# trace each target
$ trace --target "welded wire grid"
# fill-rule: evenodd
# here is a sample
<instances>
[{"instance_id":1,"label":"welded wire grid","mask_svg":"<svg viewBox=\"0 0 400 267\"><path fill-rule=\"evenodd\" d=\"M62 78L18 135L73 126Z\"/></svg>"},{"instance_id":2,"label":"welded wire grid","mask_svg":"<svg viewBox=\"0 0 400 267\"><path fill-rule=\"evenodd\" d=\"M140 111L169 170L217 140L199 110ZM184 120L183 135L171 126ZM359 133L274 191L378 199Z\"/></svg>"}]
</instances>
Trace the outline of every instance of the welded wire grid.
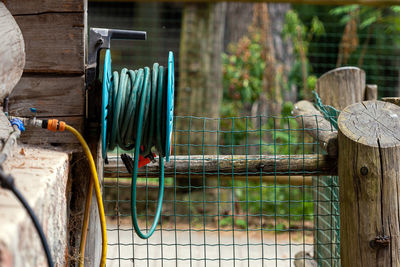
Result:
<instances>
[{"instance_id":1,"label":"welded wire grid","mask_svg":"<svg viewBox=\"0 0 400 267\"><path fill-rule=\"evenodd\" d=\"M338 177L317 177L319 170L305 170L306 159L318 159L323 156L317 142L308 136L302 126L297 124L294 118L266 117L265 116L216 119L189 117L176 117L170 167L166 167L166 181L162 213L159 225L154 235L147 240L140 239L135 233L131 223L130 201L131 181L122 163L117 160L122 151L118 150L109 153L109 165L105 165L104 182L104 201L108 224L108 251L107 266L293 266L296 258L312 258L322 266L339 266L339 224ZM138 204L139 224L142 230L148 229L153 221L157 199L158 181L151 172L150 167L146 167L145 175L138 182ZM252 162L267 157L272 158L273 170L254 169ZM282 159L287 159L286 170L281 170ZM240 155L245 166L238 166L239 159ZM298 165L294 158L305 160ZM298 262L299 266L308 266Z\"/></svg>"},{"instance_id":2,"label":"welded wire grid","mask_svg":"<svg viewBox=\"0 0 400 267\"><path fill-rule=\"evenodd\" d=\"M309 44L307 57L311 66L310 73L319 77L328 71L340 66L358 66L366 71L367 84L378 84L379 96L399 96L399 75L400 55L398 47L400 36L398 31L390 31L384 21L388 18L377 18L378 23L374 23L373 18L360 21L360 25L353 34L344 35L346 24L349 14L338 14L333 10L339 6L311 5L297 4L290 7L299 14L302 22L310 29L314 17L318 17L325 27L325 33L308 40ZM113 40L112 45L112 52L113 66L117 69L124 67L135 69L157 62L166 66L168 51L173 51L176 55L175 59L176 63L175 69L177 77L179 73L179 51L182 23L182 16L185 4L178 2L150 2L89 0L88 13L88 22L90 27L99 27L144 30L148 31L148 41L125 41ZM338 61L340 46L343 37L349 41L349 45L343 47L350 51L349 58L343 63L338 65ZM296 78L300 72L296 67L295 63L291 62L290 68L292 72L293 83L301 88L301 82ZM224 52L228 52L228 44L224 44ZM280 42L278 42L276 50L281 51ZM283 52L278 52L277 58L281 57ZM281 4L279 3L269 3L270 6ZM375 7L379 9L388 7ZM290 57L285 59L290 61Z\"/></svg>"}]
</instances>

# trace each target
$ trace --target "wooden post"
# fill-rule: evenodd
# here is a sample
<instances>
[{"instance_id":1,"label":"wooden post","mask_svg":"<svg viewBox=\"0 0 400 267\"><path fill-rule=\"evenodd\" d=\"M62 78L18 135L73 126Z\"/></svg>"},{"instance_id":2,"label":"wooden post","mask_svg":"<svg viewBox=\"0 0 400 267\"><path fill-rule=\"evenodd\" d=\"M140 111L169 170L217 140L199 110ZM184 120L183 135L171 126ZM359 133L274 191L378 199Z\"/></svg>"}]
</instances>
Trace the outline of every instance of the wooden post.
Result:
<instances>
[{"instance_id":1,"label":"wooden post","mask_svg":"<svg viewBox=\"0 0 400 267\"><path fill-rule=\"evenodd\" d=\"M324 177L321 176L313 180L314 189L314 223L315 227L314 238L314 257L320 266L325 267L335 266L339 257L338 232L339 226L338 205L338 178ZM323 104L330 105L339 110L343 110L348 105L364 100L366 84L364 71L355 67L342 67L330 71L321 76L317 81L316 90L320 97Z\"/></svg>"},{"instance_id":2,"label":"wooden post","mask_svg":"<svg viewBox=\"0 0 400 267\"><path fill-rule=\"evenodd\" d=\"M365 94L365 100L377 100L378 98L378 86L373 84L368 84L366 85Z\"/></svg>"},{"instance_id":3,"label":"wooden post","mask_svg":"<svg viewBox=\"0 0 400 267\"><path fill-rule=\"evenodd\" d=\"M4 4L0 0L0 60L1 64L0 69L0 97L1 99L5 97L10 93L21 78L25 63L25 49L23 37L21 31L13 17Z\"/></svg>"},{"instance_id":4,"label":"wooden post","mask_svg":"<svg viewBox=\"0 0 400 267\"><path fill-rule=\"evenodd\" d=\"M345 108L339 117L338 123L339 129L338 137L339 147L339 155L338 170L340 178L340 238L341 266L345 267L370 266L400 266L400 235L399 231L400 223L400 201L399 197L400 165L400 107L393 104L379 101L367 101L362 103L358 103Z\"/></svg>"},{"instance_id":5,"label":"wooden post","mask_svg":"<svg viewBox=\"0 0 400 267\"><path fill-rule=\"evenodd\" d=\"M326 105L330 105L340 110L344 109L346 107L351 104L359 102L364 100L365 90L365 72L357 67L343 67L332 70L328 72L323 75L318 79L316 87L316 91L319 95L322 101Z\"/></svg>"}]
</instances>

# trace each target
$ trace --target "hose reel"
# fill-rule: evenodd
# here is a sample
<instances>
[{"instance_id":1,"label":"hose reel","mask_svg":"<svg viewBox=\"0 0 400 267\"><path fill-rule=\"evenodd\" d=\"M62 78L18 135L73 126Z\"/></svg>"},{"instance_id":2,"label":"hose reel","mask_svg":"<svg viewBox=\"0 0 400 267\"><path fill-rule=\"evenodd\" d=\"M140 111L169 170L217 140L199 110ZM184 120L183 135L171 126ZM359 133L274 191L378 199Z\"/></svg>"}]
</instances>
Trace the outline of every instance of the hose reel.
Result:
<instances>
[{"instance_id":1,"label":"hose reel","mask_svg":"<svg viewBox=\"0 0 400 267\"><path fill-rule=\"evenodd\" d=\"M173 53L169 51L167 68L155 63L151 69L147 67L136 70L123 69L120 73L111 70L111 54L108 40L108 47L106 48L103 72L101 115L101 137L103 158L107 159L107 151L113 150L118 146L125 150L134 150L134 156L132 172L131 202L132 218L132 223L138 236L144 239L149 238L155 230L161 214L162 203L164 188L164 158L168 163L170 156L172 131L173 127L174 93L174 62ZM136 202L136 193L137 173L139 166L139 158L150 158L154 161L152 148L156 148L159 155L160 174L159 179L158 202L155 217L152 225L147 233L141 232L137 219ZM96 29L98 33L109 33L114 30ZM125 32L131 32L130 36L139 37L130 31ZM120 30L119 37L123 36ZM129 33L124 36L129 37Z\"/></svg>"}]
</instances>

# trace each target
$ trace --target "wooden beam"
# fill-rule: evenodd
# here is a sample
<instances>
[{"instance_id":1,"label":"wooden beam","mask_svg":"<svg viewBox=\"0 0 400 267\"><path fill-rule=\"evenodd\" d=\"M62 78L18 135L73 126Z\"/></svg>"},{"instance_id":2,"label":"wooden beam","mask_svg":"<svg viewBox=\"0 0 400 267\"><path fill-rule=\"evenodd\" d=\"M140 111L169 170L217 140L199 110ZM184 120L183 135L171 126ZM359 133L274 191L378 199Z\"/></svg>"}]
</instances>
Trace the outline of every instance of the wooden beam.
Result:
<instances>
[{"instance_id":1,"label":"wooden beam","mask_svg":"<svg viewBox=\"0 0 400 267\"><path fill-rule=\"evenodd\" d=\"M368 266L372 267L383 266L398 266L400 262L400 209L399 189L400 174L400 107L393 104L380 101L366 101L346 107L341 113L338 120L339 130L338 136L339 150L339 162L338 160L340 199L340 250L341 266L346 267Z\"/></svg>"},{"instance_id":2,"label":"wooden beam","mask_svg":"<svg viewBox=\"0 0 400 267\"><path fill-rule=\"evenodd\" d=\"M332 126L314 106L311 102L304 100L298 102L294 105L293 114L296 120L302 129L309 134L316 140L318 140L320 147L326 151L329 156L336 158L337 154L337 133L336 129Z\"/></svg>"},{"instance_id":3,"label":"wooden beam","mask_svg":"<svg viewBox=\"0 0 400 267\"><path fill-rule=\"evenodd\" d=\"M75 116L84 116L85 104L85 80L84 76L71 76L49 75L30 75L24 74L10 96L9 105L9 113L14 116L28 117L32 116L30 109L32 107L36 108L40 117L58 116L62 117Z\"/></svg>"},{"instance_id":4,"label":"wooden beam","mask_svg":"<svg viewBox=\"0 0 400 267\"><path fill-rule=\"evenodd\" d=\"M289 174L295 176L304 176L331 175L336 174L336 162L328 157L323 155L311 155L263 155L262 157L253 155L236 155L232 156L220 155L207 155L203 155L180 156L172 156L169 163L165 163L165 176L187 178L190 173L190 178L208 176L223 176L232 177L232 175L244 177L249 176L258 178L262 175L271 176L289 176ZM122 161L114 156L109 158L109 163L103 166L107 177L130 177ZM149 164L144 168L139 169L139 176L158 177L159 173L158 162Z\"/></svg>"},{"instance_id":5,"label":"wooden beam","mask_svg":"<svg viewBox=\"0 0 400 267\"><path fill-rule=\"evenodd\" d=\"M225 0L228 2L244 2L255 3L259 2L278 3L304 4L323 5L343 5L356 4L365 5L380 6L384 6L399 5L399 0ZM164 2L192 2L190 3L197 2L201 3L208 2L215 2L215 0L114 0L114 2L147 2L151 1ZM107 2L110 0L89 0L89 2ZM224 0L217 0L220 1L226 1Z\"/></svg>"},{"instance_id":6,"label":"wooden beam","mask_svg":"<svg viewBox=\"0 0 400 267\"><path fill-rule=\"evenodd\" d=\"M80 147L79 142L71 133L67 132L58 132L54 133L46 129L39 128L37 127L27 126L26 131L21 134L20 141L27 144L46 146L50 146L52 145L57 146L61 144L69 146L73 150ZM83 115L78 117L50 117L60 120L62 120L69 124L75 128L80 132L83 133L84 119Z\"/></svg>"},{"instance_id":7,"label":"wooden beam","mask_svg":"<svg viewBox=\"0 0 400 267\"><path fill-rule=\"evenodd\" d=\"M21 31L13 17L5 6L4 3L0 2L0 66L0 99L2 99L10 93L18 82L22 74L25 63L25 57L24 40Z\"/></svg>"},{"instance_id":8,"label":"wooden beam","mask_svg":"<svg viewBox=\"0 0 400 267\"><path fill-rule=\"evenodd\" d=\"M37 15L29 16L30 15L14 16L21 30L25 40L26 58L24 73L47 73L70 74L75 74L84 75L84 33L84 13L45 13Z\"/></svg>"},{"instance_id":9,"label":"wooden beam","mask_svg":"<svg viewBox=\"0 0 400 267\"><path fill-rule=\"evenodd\" d=\"M84 12L84 1L80 0L29 0L22 3L21 0L5 0L5 4L10 11L12 15L31 15L43 13L72 12Z\"/></svg>"}]
</instances>

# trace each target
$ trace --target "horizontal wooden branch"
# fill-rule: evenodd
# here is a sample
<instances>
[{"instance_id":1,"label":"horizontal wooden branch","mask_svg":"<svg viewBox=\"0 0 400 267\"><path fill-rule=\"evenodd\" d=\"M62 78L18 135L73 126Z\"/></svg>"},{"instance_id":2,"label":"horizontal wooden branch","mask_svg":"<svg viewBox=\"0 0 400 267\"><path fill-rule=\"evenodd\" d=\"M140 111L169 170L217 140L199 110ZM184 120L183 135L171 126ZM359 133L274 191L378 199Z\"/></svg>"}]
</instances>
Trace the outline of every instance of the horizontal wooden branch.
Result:
<instances>
[{"instance_id":1,"label":"horizontal wooden branch","mask_svg":"<svg viewBox=\"0 0 400 267\"><path fill-rule=\"evenodd\" d=\"M337 171L336 161L326 156L313 154L309 155L265 155L261 156L255 155L233 155L208 155L204 155L181 156L172 156L169 163L165 163L165 177L189 178L189 174L191 178L216 177L225 177L237 179L246 179L246 177L252 177L249 179L260 179L260 177L268 176L269 181L273 181L272 177L279 176L293 177L294 176L307 176L336 175ZM109 158L109 163L104 165L104 177L132 177L128 173L121 159L115 156ZM159 173L158 162L149 164L144 168L139 169L139 177L158 177Z\"/></svg>"},{"instance_id":2,"label":"horizontal wooden branch","mask_svg":"<svg viewBox=\"0 0 400 267\"><path fill-rule=\"evenodd\" d=\"M314 139L318 140L321 148L325 150L330 157L337 157L337 131L323 116L314 106L311 102L304 100L296 103L293 110L293 115L297 116L296 119L300 126L304 128L305 132L311 135Z\"/></svg>"}]
</instances>

